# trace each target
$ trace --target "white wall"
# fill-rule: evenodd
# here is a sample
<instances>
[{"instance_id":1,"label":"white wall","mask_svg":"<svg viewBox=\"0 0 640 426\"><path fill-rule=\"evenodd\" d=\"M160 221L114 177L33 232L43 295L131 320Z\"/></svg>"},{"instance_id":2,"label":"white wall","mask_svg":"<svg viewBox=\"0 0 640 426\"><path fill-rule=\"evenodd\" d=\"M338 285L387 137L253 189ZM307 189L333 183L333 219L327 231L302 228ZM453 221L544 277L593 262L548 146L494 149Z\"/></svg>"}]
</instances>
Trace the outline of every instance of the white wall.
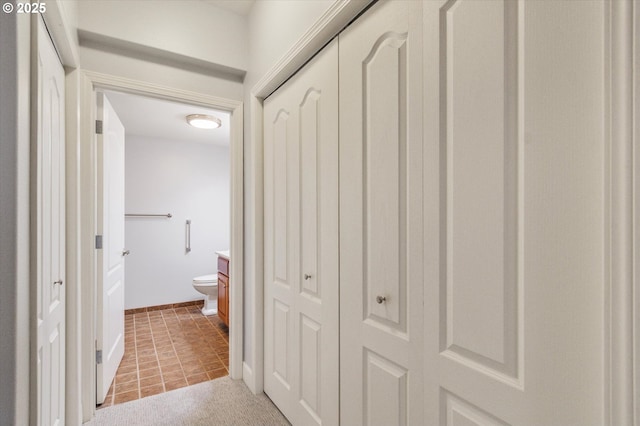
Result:
<instances>
[{"instance_id":1,"label":"white wall","mask_svg":"<svg viewBox=\"0 0 640 426\"><path fill-rule=\"evenodd\" d=\"M253 127L250 106L250 93L252 88L298 40L335 1L329 0L309 0L303 1L272 0L268 1L256 1L248 18L249 44L249 66L244 83L245 120L244 124L245 188L250 187L250 183L255 179L251 165L254 159L254 154L251 149ZM254 362L251 352L251 343L255 332L253 324L261 324L261 318L254 319L256 286L262 286L263 282L256 282L256 276L253 267L254 262L253 249L256 239L252 221L255 208L254 203L254 194L245 191L245 263L244 278L245 282L244 303L244 361L252 370Z\"/></svg>"},{"instance_id":2,"label":"white wall","mask_svg":"<svg viewBox=\"0 0 640 426\"><path fill-rule=\"evenodd\" d=\"M126 218L125 223L125 245L132 253L126 258L125 275L125 309L204 299L203 295L194 290L192 283L193 277L216 272L217 262L215 251L228 249L230 230L230 167L229 148L200 143L169 140L160 140L127 135L125 146L125 213L172 213L172 219L156 218ZM191 253L185 253L185 219L191 219Z\"/></svg>"}]
</instances>

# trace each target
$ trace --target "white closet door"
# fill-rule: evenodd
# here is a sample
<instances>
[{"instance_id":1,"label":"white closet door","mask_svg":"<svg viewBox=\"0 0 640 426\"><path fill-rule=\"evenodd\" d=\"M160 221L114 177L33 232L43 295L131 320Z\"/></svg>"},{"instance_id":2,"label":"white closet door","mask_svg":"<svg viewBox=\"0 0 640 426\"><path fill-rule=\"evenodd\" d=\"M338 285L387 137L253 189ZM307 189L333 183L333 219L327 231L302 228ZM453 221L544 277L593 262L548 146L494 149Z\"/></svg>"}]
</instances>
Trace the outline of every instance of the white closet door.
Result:
<instances>
[{"instance_id":1,"label":"white closet door","mask_svg":"<svg viewBox=\"0 0 640 426\"><path fill-rule=\"evenodd\" d=\"M603 316L604 299L601 232L603 127L603 51L598 48L604 38L604 6L600 2L453 0L424 2L425 190L425 425L604 425Z\"/></svg>"},{"instance_id":2,"label":"white closet door","mask_svg":"<svg viewBox=\"0 0 640 426\"><path fill-rule=\"evenodd\" d=\"M65 184L64 71L44 24L39 17L37 21L37 49L35 69L37 76L37 122L35 182L36 228L36 297L37 361L38 425L63 425L65 421L65 332L66 325L65 306Z\"/></svg>"},{"instance_id":3,"label":"white closet door","mask_svg":"<svg viewBox=\"0 0 640 426\"><path fill-rule=\"evenodd\" d=\"M338 46L335 40L291 79L264 102L265 266L265 391L292 423L301 425L338 424L339 402L338 384L339 367L338 204Z\"/></svg>"},{"instance_id":4,"label":"white closet door","mask_svg":"<svg viewBox=\"0 0 640 426\"><path fill-rule=\"evenodd\" d=\"M422 374L423 272L422 158L421 3L413 1L379 2L340 35L340 187L341 421L345 425L390 425L423 424Z\"/></svg>"}]
</instances>

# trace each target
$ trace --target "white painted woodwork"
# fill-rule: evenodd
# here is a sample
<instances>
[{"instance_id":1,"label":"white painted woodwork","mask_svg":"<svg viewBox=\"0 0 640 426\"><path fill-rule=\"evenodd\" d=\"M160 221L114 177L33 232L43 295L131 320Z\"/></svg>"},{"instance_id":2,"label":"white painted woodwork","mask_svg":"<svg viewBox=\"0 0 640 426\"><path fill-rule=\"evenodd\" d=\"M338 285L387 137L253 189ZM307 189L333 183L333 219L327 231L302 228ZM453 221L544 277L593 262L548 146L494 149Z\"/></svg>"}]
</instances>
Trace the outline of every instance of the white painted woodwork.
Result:
<instances>
[{"instance_id":1,"label":"white painted woodwork","mask_svg":"<svg viewBox=\"0 0 640 426\"><path fill-rule=\"evenodd\" d=\"M340 326L341 355L340 362L341 424L391 425L422 424L422 308L423 278L422 239L423 227L422 204L422 67L421 2L379 2L339 36L340 52Z\"/></svg>"},{"instance_id":2,"label":"white painted woodwork","mask_svg":"<svg viewBox=\"0 0 640 426\"><path fill-rule=\"evenodd\" d=\"M98 250L97 333L97 350L102 350L102 363L97 363L97 404L103 403L124 354L124 266L124 177L125 131L123 125L104 94L97 93L99 119L103 121L103 135L97 135L98 169L98 226L97 233L103 236L103 248Z\"/></svg>"},{"instance_id":3,"label":"white painted woodwork","mask_svg":"<svg viewBox=\"0 0 640 426\"><path fill-rule=\"evenodd\" d=\"M424 265L425 269L424 320L424 425L603 425L603 319L602 218L598 207L604 200L597 176L601 173L603 95L602 52L592 48L602 36L603 8L595 3L449 0L423 2L424 40Z\"/></svg>"},{"instance_id":4,"label":"white painted woodwork","mask_svg":"<svg viewBox=\"0 0 640 426\"><path fill-rule=\"evenodd\" d=\"M65 136L64 71L42 19L37 19L35 67L37 86L37 123L35 143L35 181L34 185L36 209L35 228L36 289L35 300L36 355L37 425L65 425L65 331L66 327L65 253Z\"/></svg>"},{"instance_id":5,"label":"white painted woodwork","mask_svg":"<svg viewBox=\"0 0 640 426\"><path fill-rule=\"evenodd\" d=\"M265 167L264 172L265 207L265 306L264 340L265 348L265 391L293 424L337 424L339 411L338 374L339 351L338 342L339 299L338 278L338 45L334 42L328 46L303 69L265 101L264 116Z\"/></svg>"},{"instance_id":6,"label":"white painted woodwork","mask_svg":"<svg viewBox=\"0 0 640 426\"><path fill-rule=\"evenodd\" d=\"M606 7L597 2L551 2L443 0L378 2L339 36L340 292L340 420L341 424L516 425L596 425L627 418L634 404L622 399L611 403L615 413L607 413L606 393L632 395L625 387L633 377L619 377L631 360L611 367L615 389L606 389L606 362L621 362L620 334L631 332L627 323L616 322L606 331L606 288L602 279L608 273L605 252L605 171L606 116L604 49L597 49L605 34ZM303 240L294 231L305 228L288 207L308 188L296 181L296 168L275 169L277 151L284 165L299 154L290 138L300 132L295 109L274 107L265 101L265 272L267 301L273 279L283 278L282 289L292 286L299 258L290 256ZM265 389L271 370L283 386L296 386L297 358L268 345L268 338L285 345L305 334L289 325L295 315L290 299L265 304L266 320L289 328L265 333ZM276 245L273 230L280 227L287 236L278 243L283 251L282 264L268 257ZM615 193L612 213L627 217L629 199ZM269 186L278 181L292 183L278 195ZM614 354L604 352L606 334L612 333ZM623 305L620 294L612 292L614 306ZM613 235L623 246L630 236ZM283 409L294 425L303 423ZM275 198L287 203L287 207L275 207ZM611 174L628 176L629 168Z\"/></svg>"}]
</instances>

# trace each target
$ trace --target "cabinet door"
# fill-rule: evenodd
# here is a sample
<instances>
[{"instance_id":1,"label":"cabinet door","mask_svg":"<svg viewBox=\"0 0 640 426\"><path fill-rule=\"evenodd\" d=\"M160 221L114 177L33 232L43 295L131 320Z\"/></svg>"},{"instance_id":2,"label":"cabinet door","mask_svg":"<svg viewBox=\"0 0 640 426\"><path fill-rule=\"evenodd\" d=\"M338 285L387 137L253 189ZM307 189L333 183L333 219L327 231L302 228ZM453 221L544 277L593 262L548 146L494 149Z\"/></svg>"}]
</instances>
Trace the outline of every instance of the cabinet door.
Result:
<instances>
[{"instance_id":1,"label":"cabinet door","mask_svg":"<svg viewBox=\"0 0 640 426\"><path fill-rule=\"evenodd\" d=\"M338 79L338 46L334 40L297 74L264 102L265 217L265 331L265 392L293 424L338 424L338 386L338 191Z\"/></svg>"},{"instance_id":2,"label":"cabinet door","mask_svg":"<svg viewBox=\"0 0 640 426\"><path fill-rule=\"evenodd\" d=\"M227 276L218 272L218 315L221 320L228 326L228 290L229 280Z\"/></svg>"}]
</instances>

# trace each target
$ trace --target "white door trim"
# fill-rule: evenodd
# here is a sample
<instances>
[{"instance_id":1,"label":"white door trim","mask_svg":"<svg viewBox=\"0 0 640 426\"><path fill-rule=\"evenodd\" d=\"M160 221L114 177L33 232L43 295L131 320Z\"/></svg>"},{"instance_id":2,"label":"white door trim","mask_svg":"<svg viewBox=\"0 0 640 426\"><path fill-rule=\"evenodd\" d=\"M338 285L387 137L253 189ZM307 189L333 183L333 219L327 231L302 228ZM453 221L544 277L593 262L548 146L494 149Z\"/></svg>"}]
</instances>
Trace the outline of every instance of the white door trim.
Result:
<instances>
[{"instance_id":1,"label":"white door trim","mask_svg":"<svg viewBox=\"0 0 640 426\"><path fill-rule=\"evenodd\" d=\"M248 270L253 271L253 279L247 279L247 285L253 285L253 305L246 308L253 312L253 320L249 327L254 331L249 348L253 365L244 364L244 380L253 393L263 392L264 366L264 338L263 334L264 310L263 238L264 234L263 217L264 210L263 165L263 100L289 78L368 6L376 0L335 0L330 6L284 55L252 88L249 100L252 162L250 166L253 174L253 179L247 183L249 193L252 197L254 207L247 218L250 234L254 236L253 245L247 247Z\"/></svg>"},{"instance_id":2,"label":"white door trim","mask_svg":"<svg viewBox=\"0 0 640 426\"><path fill-rule=\"evenodd\" d=\"M96 220L95 180L96 176L96 149L93 143L96 112L94 89L107 89L224 110L231 113L231 212L231 259L230 279L231 283L230 302L230 376L234 379L242 379L243 339L243 219L244 215L243 196L243 104L239 101L231 100L120 77L82 70L80 78L80 131L78 137L72 133L68 142L79 155L80 170L68 170L68 184L80 187L81 204L78 212L82 250L68 254L77 258L82 270L82 282L95 284L82 286L81 314L77 326L81 331L82 348L73 347L68 349L81 352L81 391L79 396L82 400L83 420L88 421L95 413L95 351L91 342L95 342L96 291L96 257L94 247Z\"/></svg>"},{"instance_id":3,"label":"white door trim","mask_svg":"<svg viewBox=\"0 0 640 426\"><path fill-rule=\"evenodd\" d=\"M605 329L608 337L605 401L607 416L606 423L610 425L640 425L640 405L638 401L640 390L640 311L640 271L637 266L640 259L640 233L640 159L638 139L639 122L638 113L640 106L638 85L640 78L637 63L640 52L640 45L636 42L639 30L640 8L634 1L626 0L607 3L608 13L606 49L608 64L608 77L606 82L607 102L608 147L605 156L608 201L606 207L605 241L606 291Z\"/></svg>"}]
</instances>

